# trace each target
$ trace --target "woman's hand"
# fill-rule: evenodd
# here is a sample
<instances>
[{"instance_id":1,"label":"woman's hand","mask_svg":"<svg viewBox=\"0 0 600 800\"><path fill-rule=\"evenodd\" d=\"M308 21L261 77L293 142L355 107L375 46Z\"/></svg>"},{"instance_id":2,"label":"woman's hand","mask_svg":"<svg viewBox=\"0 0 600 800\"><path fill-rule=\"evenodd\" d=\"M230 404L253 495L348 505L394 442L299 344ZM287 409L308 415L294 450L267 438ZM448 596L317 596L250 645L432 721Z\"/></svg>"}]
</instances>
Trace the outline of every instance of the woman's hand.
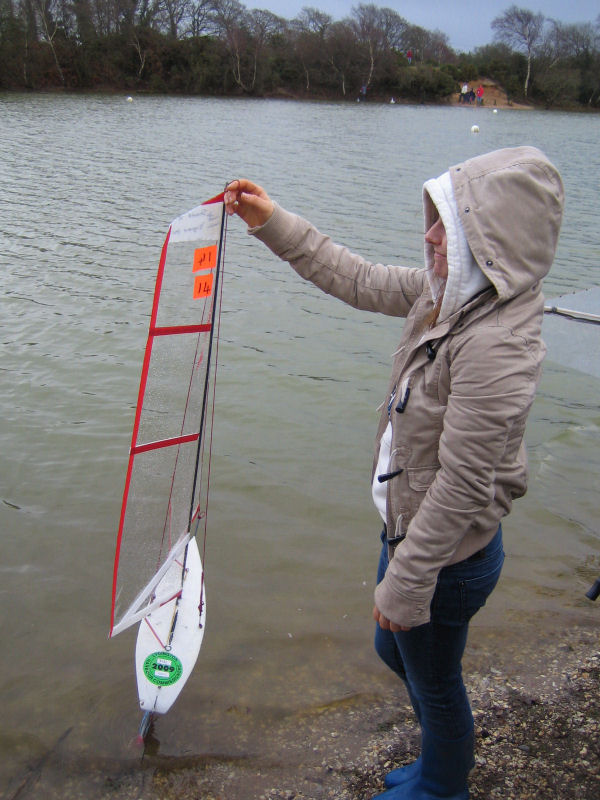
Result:
<instances>
[{"instance_id":1,"label":"woman's hand","mask_svg":"<svg viewBox=\"0 0 600 800\"><path fill-rule=\"evenodd\" d=\"M240 179L230 182L225 191L225 208L228 215L237 214L250 227L257 227L265 224L272 214L274 209L273 203L265 191L259 186L245 179Z\"/></svg>"},{"instance_id":2,"label":"woman's hand","mask_svg":"<svg viewBox=\"0 0 600 800\"><path fill-rule=\"evenodd\" d=\"M389 630L393 633L403 631L409 631L411 627L400 626L393 622L387 619L379 610L375 605L373 611L373 618L379 625L383 630Z\"/></svg>"}]
</instances>

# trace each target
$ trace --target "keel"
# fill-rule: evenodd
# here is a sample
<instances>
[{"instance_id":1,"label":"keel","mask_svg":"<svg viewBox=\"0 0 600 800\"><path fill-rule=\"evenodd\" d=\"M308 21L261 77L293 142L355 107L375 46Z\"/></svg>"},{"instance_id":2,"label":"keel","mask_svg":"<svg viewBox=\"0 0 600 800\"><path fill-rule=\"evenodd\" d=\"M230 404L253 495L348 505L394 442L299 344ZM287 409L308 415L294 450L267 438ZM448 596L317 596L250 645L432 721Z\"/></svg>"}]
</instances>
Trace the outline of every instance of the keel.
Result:
<instances>
[{"instance_id":1,"label":"keel","mask_svg":"<svg viewBox=\"0 0 600 800\"><path fill-rule=\"evenodd\" d=\"M145 742L146 737L150 731L153 721L154 716L152 712L148 711L143 715L138 734L136 742L139 746L143 746Z\"/></svg>"}]
</instances>

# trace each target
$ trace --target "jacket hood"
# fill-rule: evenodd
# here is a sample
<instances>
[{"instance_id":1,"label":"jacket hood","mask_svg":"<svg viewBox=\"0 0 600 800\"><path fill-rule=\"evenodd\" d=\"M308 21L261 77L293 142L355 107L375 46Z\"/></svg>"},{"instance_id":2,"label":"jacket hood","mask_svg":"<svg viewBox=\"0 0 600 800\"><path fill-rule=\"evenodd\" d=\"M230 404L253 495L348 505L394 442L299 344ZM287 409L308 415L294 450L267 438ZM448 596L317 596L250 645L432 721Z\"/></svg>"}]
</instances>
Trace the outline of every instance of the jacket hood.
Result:
<instances>
[{"instance_id":1,"label":"jacket hood","mask_svg":"<svg viewBox=\"0 0 600 800\"><path fill-rule=\"evenodd\" d=\"M564 192L562 181L557 169L539 149L527 146L498 150L469 160L450 168L449 172L458 215L470 249L478 265L497 291L501 301L505 301L529 289L546 276L554 259L563 212Z\"/></svg>"},{"instance_id":2,"label":"jacket hood","mask_svg":"<svg viewBox=\"0 0 600 800\"><path fill-rule=\"evenodd\" d=\"M434 246L425 241L425 264L433 299L437 299L439 292L443 290L444 294L438 318L439 323L443 321L460 308L475 295L491 283L479 267L471 251L459 216L449 171L437 178L429 180L424 184L423 195L425 232L440 216L443 222L447 238L447 252L448 274L445 282L433 273L434 257Z\"/></svg>"}]
</instances>

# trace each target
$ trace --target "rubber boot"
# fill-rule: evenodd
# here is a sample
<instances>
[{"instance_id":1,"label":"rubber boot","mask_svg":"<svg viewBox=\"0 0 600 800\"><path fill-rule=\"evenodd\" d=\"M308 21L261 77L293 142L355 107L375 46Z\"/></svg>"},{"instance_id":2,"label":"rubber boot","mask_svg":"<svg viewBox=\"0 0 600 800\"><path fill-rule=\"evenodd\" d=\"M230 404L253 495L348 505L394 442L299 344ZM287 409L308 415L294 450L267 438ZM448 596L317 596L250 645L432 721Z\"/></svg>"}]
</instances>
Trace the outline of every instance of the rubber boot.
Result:
<instances>
[{"instance_id":1,"label":"rubber boot","mask_svg":"<svg viewBox=\"0 0 600 800\"><path fill-rule=\"evenodd\" d=\"M474 765L473 752L474 737L472 729L466 736L458 740L446 740L438 738L423 729L422 739L421 770L414 780L409 780L377 796L378 800L468 800L469 796L467 781L469 772Z\"/></svg>"},{"instance_id":2,"label":"rubber boot","mask_svg":"<svg viewBox=\"0 0 600 800\"><path fill-rule=\"evenodd\" d=\"M393 770L387 774L384 780L385 786L388 788L396 787L416 779L420 775L421 767L421 756L419 756L417 760L402 767Z\"/></svg>"}]
</instances>

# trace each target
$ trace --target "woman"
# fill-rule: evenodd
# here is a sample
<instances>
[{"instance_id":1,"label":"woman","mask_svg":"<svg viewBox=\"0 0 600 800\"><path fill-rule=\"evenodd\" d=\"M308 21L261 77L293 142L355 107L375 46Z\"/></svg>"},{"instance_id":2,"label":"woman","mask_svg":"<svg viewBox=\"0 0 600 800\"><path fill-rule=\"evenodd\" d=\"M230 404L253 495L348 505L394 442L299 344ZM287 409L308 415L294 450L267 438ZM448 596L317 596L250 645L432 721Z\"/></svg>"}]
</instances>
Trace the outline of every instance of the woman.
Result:
<instances>
[{"instance_id":1,"label":"woman","mask_svg":"<svg viewBox=\"0 0 600 800\"><path fill-rule=\"evenodd\" d=\"M559 174L542 152L530 146L500 150L466 161L424 185L425 269L374 265L334 243L306 221L278 207L261 188L243 179L229 184L225 198L227 213L240 215L255 236L316 286L359 309L406 317L377 433L373 472L373 499L385 523L373 614L376 623L375 646L382 659L404 681L421 729L421 756L413 763L386 776L386 800L468 799L467 776L473 764L473 720L460 669L470 618L484 603L498 580L503 560L501 520L510 510L513 499L524 494L528 477L523 431L540 375L545 348L541 339L543 308L541 281L552 265L562 216L563 190Z\"/></svg>"}]
</instances>

